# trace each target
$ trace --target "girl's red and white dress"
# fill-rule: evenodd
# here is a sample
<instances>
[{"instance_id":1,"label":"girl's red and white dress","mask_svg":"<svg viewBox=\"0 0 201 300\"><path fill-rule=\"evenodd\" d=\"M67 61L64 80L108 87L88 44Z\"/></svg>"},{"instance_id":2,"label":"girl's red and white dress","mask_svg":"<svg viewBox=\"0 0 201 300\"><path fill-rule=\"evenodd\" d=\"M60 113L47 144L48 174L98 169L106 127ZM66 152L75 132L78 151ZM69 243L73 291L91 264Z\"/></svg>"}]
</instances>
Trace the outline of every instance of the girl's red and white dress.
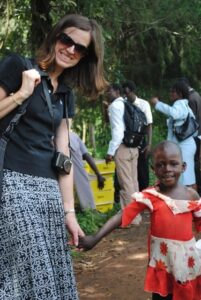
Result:
<instances>
[{"instance_id":1,"label":"girl's red and white dress","mask_svg":"<svg viewBox=\"0 0 201 300\"><path fill-rule=\"evenodd\" d=\"M201 200L194 200L190 201L173 199L164 195L157 191L157 187L153 188L149 188L141 192L133 194L133 202L128 205L123 211L122 220L122 227L129 225L135 216L147 208L150 212L150 216L151 220L149 242L149 260L145 282L145 291L159 294L163 297L173 293L173 300L201 300L201 251L196 246L196 241L193 232L193 222L194 220L196 230L201 232Z\"/></svg>"}]
</instances>

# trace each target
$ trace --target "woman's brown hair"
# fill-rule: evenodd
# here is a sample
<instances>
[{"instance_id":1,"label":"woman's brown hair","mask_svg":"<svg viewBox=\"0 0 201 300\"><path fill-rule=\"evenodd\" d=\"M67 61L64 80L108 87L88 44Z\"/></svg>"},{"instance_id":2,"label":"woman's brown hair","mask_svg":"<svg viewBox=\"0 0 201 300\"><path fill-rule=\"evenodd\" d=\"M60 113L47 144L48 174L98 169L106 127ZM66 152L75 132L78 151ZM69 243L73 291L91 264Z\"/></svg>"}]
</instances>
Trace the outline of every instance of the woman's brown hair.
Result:
<instances>
[{"instance_id":1,"label":"woman's brown hair","mask_svg":"<svg viewBox=\"0 0 201 300\"><path fill-rule=\"evenodd\" d=\"M49 33L46 38L42 45L39 49L37 55L37 62L44 71L50 72L54 71L55 65L55 45L57 40L57 36L67 28L70 27L75 27L82 30L90 32L91 36L91 41L88 48L88 54L82 58L78 64L70 68L65 69L61 76L62 80L73 87L77 87L84 95L89 96L93 98L97 97L99 93L103 91L106 87L107 83L104 77L103 63L104 51L104 46L103 41L102 32L100 27L95 20L90 20L86 17L80 15L72 14L63 17L53 28Z\"/></svg>"}]
</instances>

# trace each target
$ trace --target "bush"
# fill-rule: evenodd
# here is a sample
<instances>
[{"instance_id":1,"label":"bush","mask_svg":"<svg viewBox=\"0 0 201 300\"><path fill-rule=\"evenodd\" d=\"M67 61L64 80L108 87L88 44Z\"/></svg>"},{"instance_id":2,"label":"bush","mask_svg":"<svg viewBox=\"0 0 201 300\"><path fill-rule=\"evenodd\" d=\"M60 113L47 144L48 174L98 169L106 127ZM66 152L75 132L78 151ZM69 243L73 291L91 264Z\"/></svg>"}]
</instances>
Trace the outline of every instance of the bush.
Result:
<instances>
[{"instance_id":1,"label":"bush","mask_svg":"<svg viewBox=\"0 0 201 300\"><path fill-rule=\"evenodd\" d=\"M103 226L103 225L106 221L120 210L120 206L116 204L115 204L112 210L110 210L106 213L103 214L91 209L84 210L83 212L78 212L76 215L81 228L87 235L94 234L99 228Z\"/></svg>"}]
</instances>

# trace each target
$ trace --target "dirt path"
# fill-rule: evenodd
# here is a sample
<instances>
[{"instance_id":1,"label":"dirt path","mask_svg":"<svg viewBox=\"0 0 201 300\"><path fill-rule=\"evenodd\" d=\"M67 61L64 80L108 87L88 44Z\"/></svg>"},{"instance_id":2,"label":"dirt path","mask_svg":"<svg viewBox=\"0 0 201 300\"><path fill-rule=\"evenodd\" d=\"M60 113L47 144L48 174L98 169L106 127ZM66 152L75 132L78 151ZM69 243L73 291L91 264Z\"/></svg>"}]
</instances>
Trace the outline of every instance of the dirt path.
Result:
<instances>
[{"instance_id":1,"label":"dirt path","mask_svg":"<svg viewBox=\"0 0 201 300\"><path fill-rule=\"evenodd\" d=\"M143 292L143 287L147 262L147 231L149 224L148 215L144 214L143 217L143 223L139 226L133 226L128 229L117 229L92 250L83 254L82 258L74 259L74 267L77 281L80 300L88 300L92 299L101 300L151 300L151 294Z\"/></svg>"}]
</instances>

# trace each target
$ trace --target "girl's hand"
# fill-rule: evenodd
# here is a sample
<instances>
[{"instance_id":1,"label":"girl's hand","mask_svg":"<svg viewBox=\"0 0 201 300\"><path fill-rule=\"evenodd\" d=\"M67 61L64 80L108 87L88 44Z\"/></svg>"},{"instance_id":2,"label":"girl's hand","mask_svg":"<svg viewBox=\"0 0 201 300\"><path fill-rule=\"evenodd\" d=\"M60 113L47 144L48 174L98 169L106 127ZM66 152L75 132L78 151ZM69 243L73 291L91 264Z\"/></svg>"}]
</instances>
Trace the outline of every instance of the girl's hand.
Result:
<instances>
[{"instance_id":1,"label":"girl's hand","mask_svg":"<svg viewBox=\"0 0 201 300\"><path fill-rule=\"evenodd\" d=\"M79 238L79 241L78 248L82 249L86 251L87 251L91 249L96 245L96 241L95 236L91 235L92 236L84 236Z\"/></svg>"},{"instance_id":2,"label":"girl's hand","mask_svg":"<svg viewBox=\"0 0 201 300\"><path fill-rule=\"evenodd\" d=\"M21 87L19 91L23 98L26 99L32 94L35 88L41 81L41 77L39 73L36 69L29 69L31 70L27 70L22 73L22 83Z\"/></svg>"},{"instance_id":3,"label":"girl's hand","mask_svg":"<svg viewBox=\"0 0 201 300\"><path fill-rule=\"evenodd\" d=\"M84 236L85 235L81 228L80 227L77 221L76 217L74 213L70 213L66 215L65 220L66 225L68 229L68 230L72 236L73 244L73 245L78 246L78 242L79 238Z\"/></svg>"}]
</instances>

